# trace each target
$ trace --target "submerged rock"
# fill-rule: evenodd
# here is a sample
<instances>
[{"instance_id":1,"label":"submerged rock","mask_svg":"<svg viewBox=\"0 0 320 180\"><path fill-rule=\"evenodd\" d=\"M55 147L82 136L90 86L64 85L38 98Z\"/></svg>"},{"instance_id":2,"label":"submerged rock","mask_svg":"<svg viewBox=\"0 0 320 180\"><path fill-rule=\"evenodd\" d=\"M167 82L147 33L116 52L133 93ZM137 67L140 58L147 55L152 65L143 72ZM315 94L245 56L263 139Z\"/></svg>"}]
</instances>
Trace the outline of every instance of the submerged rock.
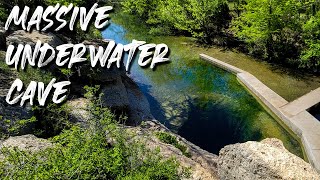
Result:
<instances>
[{"instance_id":1,"label":"submerged rock","mask_svg":"<svg viewBox=\"0 0 320 180\"><path fill-rule=\"evenodd\" d=\"M141 91L138 86L130 77L126 76L122 76L122 81L126 89L127 97L129 102L128 107L128 112L127 112L129 117L135 121L130 122L132 123L130 124L135 126L138 125L143 121L154 119L151 113L150 107L149 103L147 99Z\"/></svg>"},{"instance_id":2,"label":"submerged rock","mask_svg":"<svg viewBox=\"0 0 320 180\"><path fill-rule=\"evenodd\" d=\"M302 159L296 156L285 149L281 141L276 139L267 139L260 142L256 142L250 141L245 143L229 145L220 150L219 156L218 167L218 173L220 179L237 179L241 180L248 179L248 180L255 179L320 179L319 175L311 166Z\"/></svg>"}]
</instances>

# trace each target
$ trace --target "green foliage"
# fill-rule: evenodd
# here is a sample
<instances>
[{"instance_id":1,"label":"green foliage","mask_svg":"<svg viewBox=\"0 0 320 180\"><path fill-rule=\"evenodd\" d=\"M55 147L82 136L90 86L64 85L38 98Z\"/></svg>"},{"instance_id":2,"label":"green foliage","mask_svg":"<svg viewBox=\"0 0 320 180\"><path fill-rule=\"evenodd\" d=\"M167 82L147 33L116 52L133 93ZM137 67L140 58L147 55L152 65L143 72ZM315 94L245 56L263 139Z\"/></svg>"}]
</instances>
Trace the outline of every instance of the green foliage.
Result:
<instances>
[{"instance_id":1,"label":"green foliage","mask_svg":"<svg viewBox=\"0 0 320 180\"><path fill-rule=\"evenodd\" d=\"M71 123L69 120L69 109L64 105L60 106L51 102L47 104L47 105L43 107L37 106L33 107L33 111L38 120L37 121L35 125L35 131L34 133L39 136L48 138L56 135L60 133L63 129L67 129L71 127Z\"/></svg>"},{"instance_id":2,"label":"green foliage","mask_svg":"<svg viewBox=\"0 0 320 180\"><path fill-rule=\"evenodd\" d=\"M237 37L245 41L246 42L251 53L266 58L276 60L283 60L286 58L291 58L297 56L298 45L300 40L298 35L301 31L299 11L301 4L299 0L270 0L247 0L245 5L242 6L243 12L240 16L232 21L232 29Z\"/></svg>"},{"instance_id":3,"label":"green foliage","mask_svg":"<svg viewBox=\"0 0 320 180\"><path fill-rule=\"evenodd\" d=\"M45 0L45 3L48 5L56 5L58 3L62 5L66 5L67 6L72 3L75 6L82 6L87 2L84 0Z\"/></svg>"},{"instance_id":4,"label":"green foliage","mask_svg":"<svg viewBox=\"0 0 320 180\"><path fill-rule=\"evenodd\" d=\"M85 87L88 91L87 96L91 98L92 102L90 105L92 116L89 121L90 126L83 128L79 126L73 126L70 130L65 130L59 135L51 139L55 143L54 147L41 151L32 153L15 149L12 150L4 148L1 151L5 156L4 160L0 162L0 175L1 179L145 179L149 180L158 179L179 179L188 175L186 170L182 174L178 172L178 163L173 159L164 159L159 155L159 151L152 151L146 148L143 143L135 140L128 140L131 138L126 135L125 130L118 125L114 115L107 109L100 106L99 98L91 95L96 94L99 88L98 86L93 88Z\"/></svg>"},{"instance_id":5,"label":"green foliage","mask_svg":"<svg viewBox=\"0 0 320 180\"><path fill-rule=\"evenodd\" d=\"M2 116L0 116L1 125L0 134L0 139L4 139L10 136L13 136L18 135L26 128L31 124L37 121L35 116L30 117L32 118L26 119L9 119Z\"/></svg>"},{"instance_id":6,"label":"green foliage","mask_svg":"<svg viewBox=\"0 0 320 180\"><path fill-rule=\"evenodd\" d=\"M211 43L212 38L216 36L221 35L223 29L227 27L229 18L229 9L226 1L222 0L188 0L184 1L178 0L171 0L169 1L162 1L159 6L156 13L159 16L154 18L160 18L163 22L168 21L171 25L178 30L186 31L190 33L195 37L202 41L207 43Z\"/></svg>"},{"instance_id":7,"label":"green foliage","mask_svg":"<svg viewBox=\"0 0 320 180\"><path fill-rule=\"evenodd\" d=\"M138 17L138 23L144 23L150 34L157 35L183 35L196 37L200 42L208 44L221 44L239 48L258 58L297 67L309 69L319 72L319 56L318 52L319 44L319 39L316 31L319 30L318 19L319 21L320 1L308 0L303 1L297 0L228 0L228 2L223 0L163 0L159 1L151 0L124 0L122 3L124 12L132 15ZM231 23L228 22L233 18Z\"/></svg>"},{"instance_id":8,"label":"green foliage","mask_svg":"<svg viewBox=\"0 0 320 180\"><path fill-rule=\"evenodd\" d=\"M301 57L301 66L303 67L312 68L318 68L319 70L320 64L320 40L315 40L311 41L307 41L307 49L302 52ZM317 71L316 69L314 70Z\"/></svg>"},{"instance_id":9,"label":"green foliage","mask_svg":"<svg viewBox=\"0 0 320 180\"><path fill-rule=\"evenodd\" d=\"M32 80L33 81L42 82L46 84L47 84L52 80L53 76L51 72L46 70L38 69L32 67L28 67L24 70L21 70L17 71L17 75L20 80L21 80L25 83L30 83L31 78Z\"/></svg>"},{"instance_id":10,"label":"green foliage","mask_svg":"<svg viewBox=\"0 0 320 180\"><path fill-rule=\"evenodd\" d=\"M304 36L306 45L306 49L302 52L301 57L301 66L303 67L314 68L318 68L319 70L320 64L320 11L318 11L316 15L311 17L303 26Z\"/></svg>"},{"instance_id":11,"label":"green foliage","mask_svg":"<svg viewBox=\"0 0 320 180\"><path fill-rule=\"evenodd\" d=\"M169 32L178 33L188 33L202 41L209 42L216 36L221 34L221 33L228 24L228 20L230 19L228 6L225 0L165 0L161 1L147 0L127 0L123 2L124 11L137 16L151 26L151 31L149 32L160 34L162 30L169 29Z\"/></svg>"},{"instance_id":12,"label":"green foliage","mask_svg":"<svg viewBox=\"0 0 320 180\"><path fill-rule=\"evenodd\" d=\"M4 0L0 0L0 20L2 21L6 21L6 19L9 14L14 6L18 5L20 7L29 6L31 10L35 8L35 7L39 5L43 5L43 0L14 0L10 1Z\"/></svg>"},{"instance_id":13,"label":"green foliage","mask_svg":"<svg viewBox=\"0 0 320 180\"><path fill-rule=\"evenodd\" d=\"M178 142L177 138L170 134L165 132L156 132L155 134L159 140L160 140L165 143L170 144L174 146L180 150L186 157L191 157L191 155L188 151L187 147L184 145Z\"/></svg>"}]
</instances>

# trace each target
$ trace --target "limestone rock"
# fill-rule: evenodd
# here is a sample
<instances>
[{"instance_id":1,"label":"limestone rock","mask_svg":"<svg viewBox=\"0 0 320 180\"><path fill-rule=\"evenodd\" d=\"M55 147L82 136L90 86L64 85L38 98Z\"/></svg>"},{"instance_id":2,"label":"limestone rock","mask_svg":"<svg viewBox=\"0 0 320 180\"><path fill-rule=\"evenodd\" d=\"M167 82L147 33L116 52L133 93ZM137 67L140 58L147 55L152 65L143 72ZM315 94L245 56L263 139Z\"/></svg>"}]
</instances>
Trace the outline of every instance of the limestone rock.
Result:
<instances>
[{"instance_id":1,"label":"limestone rock","mask_svg":"<svg viewBox=\"0 0 320 180\"><path fill-rule=\"evenodd\" d=\"M117 76L114 81L109 82L108 84L104 84L103 88L102 86L102 91L103 95L102 98L103 106L111 108L114 111L122 111L126 112L129 105L129 102L125 86L124 85L122 82L121 76Z\"/></svg>"},{"instance_id":2,"label":"limestone rock","mask_svg":"<svg viewBox=\"0 0 320 180\"><path fill-rule=\"evenodd\" d=\"M77 99L73 99L66 102L66 104L70 111L71 120L76 123L85 123L89 120L90 116L89 107L89 103L90 103L88 99L84 98L79 98Z\"/></svg>"},{"instance_id":3,"label":"limestone rock","mask_svg":"<svg viewBox=\"0 0 320 180\"><path fill-rule=\"evenodd\" d=\"M191 168L191 172L190 180L213 180L218 179L217 174L217 161L218 157L215 155L208 152L189 142L183 138L178 135L172 133L164 126L160 123L154 120L144 122L142 126L136 127L128 127L128 130L133 132L134 136L131 140L138 139L146 144L146 147L152 149L160 148L160 154L165 158L170 158L174 157L178 161L182 167ZM172 145L161 142L154 134L159 131L164 131L176 137L179 142L183 145L187 147L189 154L190 152L190 157L185 156L179 149Z\"/></svg>"},{"instance_id":4,"label":"limestone rock","mask_svg":"<svg viewBox=\"0 0 320 180\"><path fill-rule=\"evenodd\" d=\"M149 120L153 119L151 112L149 103L147 99L141 91L138 86L132 79L127 76L123 76L122 79L124 85L126 89L127 95L129 102L128 111L128 115L131 119L135 119L134 120L132 125L139 125L142 121Z\"/></svg>"},{"instance_id":5,"label":"limestone rock","mask_svg":"<svg viewBox=\"0 0 320 180\"><path fill-rule=\"evenodd\" d=\"M267 139L261 142L252 142L240 143L232 145L229 145L220 150L219 156L218 167L218 173L220 179L242 179L240 180L263 179L320 179L319 175L310 165L300 158L292 154L287 150L284 147L281 141L276 139Z\"/></svg>"},{"instance_id":6,"label":"limestone rock","mask_svg":"<svg viewBox=\"0 0 320 180\"><path fill-rule=\"evenodd\" d=\"M47 43L52 46L55 47L59 45L63 44L62 40L57 36L51 33L44 33L36 31L32 31L32 33L27 32L23 30L19 30L15 31L11 34L7 36L6 41L6 45L15 44L15 45L20 44L28 44L32 46L34 46L39 39L41 42L42 43Z\"/></svg>"},{"instance_id":7,"label":"limestone rock","mask_svg":"<svg viewBox=\"0 0 320 180\"><path fill-rule=\"evenodd\" d=\"M54 145L49 141L45 139L37 138L36 136L29 134L28 135L24 135L20 136L10 137L4 141L0 144L0 148L7 147L9 148L16 147L21 150L25 150L29 151L34 152L46 149L46 148L51 147Z\"/></svg>"}]
</instances>

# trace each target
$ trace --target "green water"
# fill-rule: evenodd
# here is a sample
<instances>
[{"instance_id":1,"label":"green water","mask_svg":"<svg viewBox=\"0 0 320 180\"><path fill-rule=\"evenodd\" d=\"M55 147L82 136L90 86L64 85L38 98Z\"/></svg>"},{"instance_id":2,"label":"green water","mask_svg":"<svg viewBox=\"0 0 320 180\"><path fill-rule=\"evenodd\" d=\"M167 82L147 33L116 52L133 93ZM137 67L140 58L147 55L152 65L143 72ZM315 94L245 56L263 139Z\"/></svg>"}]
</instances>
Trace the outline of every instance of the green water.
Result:
<instances>
[{"instance_id":1,"label":"green water","mask_svg":"<svg viewBox=\"0 0 320 180\"><path fill-rule=\"evenodd\" d=\"M121 23L122 26L113 23L102 33L104 38L109 39L113 39L118 43L128 44L132 39L144 40L150 43L166 43L169 47L171 51L170 55L171 63L160 65L153 71L149 69L143 69L134 62L130 72L130 76L138 85L149 101L151 111L154 117L172 130L195 144L208 151L217 154L222 147L229 144L251 140L257 141L267 138L274 137L282 140L287 148L293 153L303 158L303 156L299 142L292 137L273 117L268 114L252 95L247 92L237 80L235 76L211 65L199 59L198 54L194 54L185 44L186 37L151 37L147 35L143 36L143 26L139 27Z\"/></svg>"}]
</instances>

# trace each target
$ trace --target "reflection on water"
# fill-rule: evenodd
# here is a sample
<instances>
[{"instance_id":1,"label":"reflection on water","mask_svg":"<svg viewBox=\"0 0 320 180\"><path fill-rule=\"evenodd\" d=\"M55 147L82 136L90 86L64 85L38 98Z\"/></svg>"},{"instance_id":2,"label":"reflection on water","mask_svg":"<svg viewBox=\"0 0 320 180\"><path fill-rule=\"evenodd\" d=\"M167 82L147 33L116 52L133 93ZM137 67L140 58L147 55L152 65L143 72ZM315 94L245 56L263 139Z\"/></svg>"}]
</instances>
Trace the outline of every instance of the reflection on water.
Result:
<instances>
[{"instance_id":1,"label":"reflection on water","mask_svg":"<svg viewBox=\"0 0 320 180\"><path fill-rule=\"evenodd\" d=\"M226 145L251 140L260 140L269 137L275 137L282 140L287 148L292 152L301 157L302 154L299 143L286 132L260 105L238 82L235 76L202 61L196 56L192 56L186 52L183 43L177 41L176 37L174 42L170 37L163 37L159 38L149 39L148 43L166 43L171 50L171 63L158 66L156 70L144 69L138 66L136 61L132 62L131 73L130 75L139 86L148 99L152 113L156 119L160 121L172 130L201 147L213 153L218 153L220 149ZM107 39L113 39L118 43L128 44L132 39L127 39L127 33L123 27L112 23L103 33L103 37Z\"/></svg>"}]
</instances>

